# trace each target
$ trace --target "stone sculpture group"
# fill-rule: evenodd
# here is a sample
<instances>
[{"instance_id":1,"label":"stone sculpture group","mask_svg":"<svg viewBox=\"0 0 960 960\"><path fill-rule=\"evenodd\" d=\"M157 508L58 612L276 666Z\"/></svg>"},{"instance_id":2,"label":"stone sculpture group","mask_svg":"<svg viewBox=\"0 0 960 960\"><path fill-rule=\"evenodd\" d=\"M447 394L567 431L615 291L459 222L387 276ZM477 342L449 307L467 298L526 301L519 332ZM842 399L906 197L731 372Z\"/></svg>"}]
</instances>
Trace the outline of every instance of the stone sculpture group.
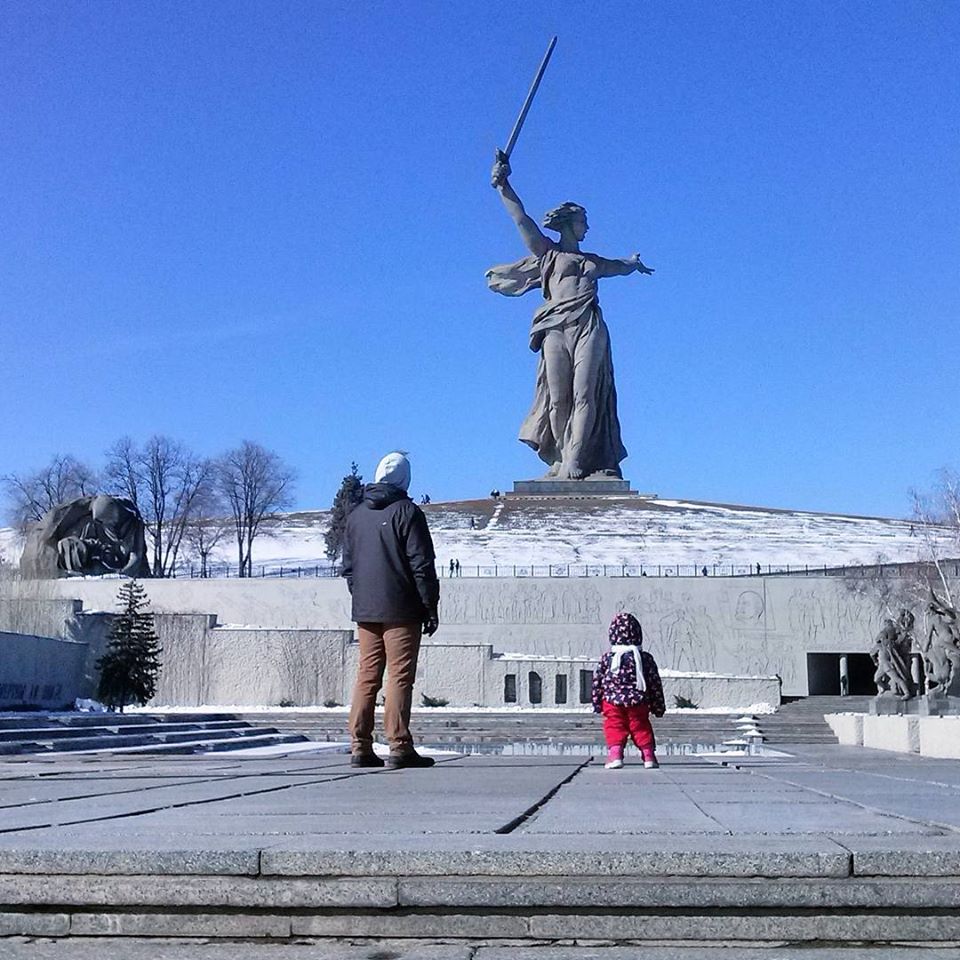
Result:
<instances>
[{"instance_id":1,"label":"stone sculpture group","mask_svg":"<svg viewBox=\"0 0 960 960\"><path fill-rule=\"evenodd\" d=\"M925 608L927 629L917 638L914 634L915 616L907 609L902 609L897 619L885 619L875 639L872 654L876 668L874 677L879 697L890 695L900 700L907 700L924 692L929 696L940 697L947 696L955 678L960 677L960 620L956 609L931 591L931 597ZM911 669L911 660L914 653L923 659L923 691L918 677Z\"/></svg>"}]
</instances>

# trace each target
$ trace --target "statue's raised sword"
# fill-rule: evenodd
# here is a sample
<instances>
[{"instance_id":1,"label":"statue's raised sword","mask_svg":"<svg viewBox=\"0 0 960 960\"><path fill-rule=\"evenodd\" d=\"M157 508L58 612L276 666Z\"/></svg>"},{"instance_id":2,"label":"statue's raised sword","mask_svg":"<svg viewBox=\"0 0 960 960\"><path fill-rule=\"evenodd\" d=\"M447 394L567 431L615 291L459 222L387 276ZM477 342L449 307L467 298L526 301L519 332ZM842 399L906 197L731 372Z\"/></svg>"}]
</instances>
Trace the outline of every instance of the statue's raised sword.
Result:
<instances>
[{"instance_id":1,"label":"statue's raised sword","mask_svg":"<svg viewBox=\"0 0 960 960\"><path fill-rule=\"evenodd\" d=\"M556 35L550 41L527 95L509 138L506 147L498 153L498 157L509 159L541 81L557 41Z\"/></svg>"}]
</instances>

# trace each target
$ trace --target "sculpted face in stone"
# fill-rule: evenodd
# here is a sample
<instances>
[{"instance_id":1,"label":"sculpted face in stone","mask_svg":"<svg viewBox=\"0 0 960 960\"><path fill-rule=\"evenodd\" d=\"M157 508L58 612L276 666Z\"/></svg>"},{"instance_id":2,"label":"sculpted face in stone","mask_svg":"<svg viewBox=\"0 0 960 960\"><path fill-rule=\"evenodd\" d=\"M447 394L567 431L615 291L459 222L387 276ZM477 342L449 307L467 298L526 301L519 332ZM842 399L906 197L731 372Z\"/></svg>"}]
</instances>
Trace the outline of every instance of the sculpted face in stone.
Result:
<instances>
[{"instance_id":1,"label":"sculpted face in stone","mask_svg":"<svg viewBox=\"0 0 960 960\"><path fill-rule=\"evenodd\" d=\"M151 576L146 556L144 522L131 500L105 495L81 497L53 508L29 532L20 563L22 577L30 579L50 579L76 575L97 575L117 573L139 578Z\"/></svg>"},{"instance_id":2,"label":"sculpted face in stone","mask_svg":"<svg viewBox=\"0 0 960 960\"><path fill-rule=\"evenodd\" d=\"M755 622L759 620L763 614L764 606L762 597L754 591L744 591L738 597L735 610L735 619L742 622Z\"/></svg>"}]
</instances>

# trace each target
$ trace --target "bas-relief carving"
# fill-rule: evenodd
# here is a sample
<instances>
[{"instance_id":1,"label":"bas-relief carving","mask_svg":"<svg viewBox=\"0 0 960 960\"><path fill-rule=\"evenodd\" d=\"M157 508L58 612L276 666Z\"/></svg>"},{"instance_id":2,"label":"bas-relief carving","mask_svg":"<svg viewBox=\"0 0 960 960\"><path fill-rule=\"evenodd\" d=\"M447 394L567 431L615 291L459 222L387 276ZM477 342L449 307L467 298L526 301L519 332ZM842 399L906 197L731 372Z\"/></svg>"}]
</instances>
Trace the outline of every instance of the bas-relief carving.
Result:
<instances>
[{"instance_id":1,"label":"bas-relief carving","mask_svg":"<svg viewBox=\"0 0 960 960\"><path fill-rule=\"evenodd\" d=\"M596 587L588 587L573 591L558 585L541 586L526 582L522 585L508 585L500 583L492 590L484 585L460 585L442 590L440 605L441 621L448 624L601 624L601 599Z\"/></svg>"}]
</instances>

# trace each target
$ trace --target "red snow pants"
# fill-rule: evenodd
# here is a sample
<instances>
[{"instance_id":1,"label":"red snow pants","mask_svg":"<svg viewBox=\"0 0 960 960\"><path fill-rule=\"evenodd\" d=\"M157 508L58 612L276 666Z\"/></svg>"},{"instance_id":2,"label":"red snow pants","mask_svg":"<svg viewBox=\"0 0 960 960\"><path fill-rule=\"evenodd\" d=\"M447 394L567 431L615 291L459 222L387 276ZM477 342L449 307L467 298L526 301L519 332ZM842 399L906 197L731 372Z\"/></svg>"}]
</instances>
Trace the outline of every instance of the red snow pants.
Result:
<instances>
[{"instance_id":1,"label":"red snow pants","mask_svg":"<svg viewBox=\"0 0 960 960\"><path fill-rule=\"evenodd\" d=\"M654 734L649 714L649 707L646 703L633 706L623 706L603 701L602 708L604 734L608 747L624 747L630 737L644 757L653 756L656 747Z\"/></svg>"}]
</instances>

